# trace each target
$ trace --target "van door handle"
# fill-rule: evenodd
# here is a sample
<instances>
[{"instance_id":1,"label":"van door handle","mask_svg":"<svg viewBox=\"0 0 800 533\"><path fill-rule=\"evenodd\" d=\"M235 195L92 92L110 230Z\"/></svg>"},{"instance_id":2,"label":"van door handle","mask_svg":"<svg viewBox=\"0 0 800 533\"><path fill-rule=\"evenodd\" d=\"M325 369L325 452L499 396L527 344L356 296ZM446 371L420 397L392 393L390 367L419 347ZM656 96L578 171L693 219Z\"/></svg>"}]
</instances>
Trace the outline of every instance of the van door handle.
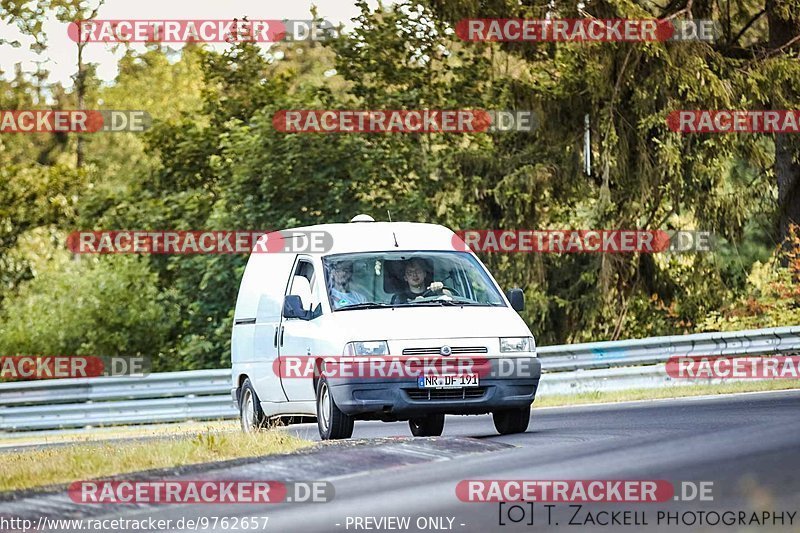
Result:
<instances>
[{"instance_id":1,"label":"van door handle","mask_svg":"<svg viewBox=\"0 0 800 533\"><path fill-rule=\"evenodd\" d=\"M280 331L280 345L282 348L284 341L284 333L285 327L283 326L281 326Z\"/></svg>"},{"instance_id":2,"label":"van door handle","mask_svg":"<svg viewBox=\"0 0 800 533\"><path fill-rule=\"evenodd\" d=\"M276 347L278 346L278 332L279 328L277 325L275 328L274 338L273 342L275 348Z\"/></svg>"}]
</instances>

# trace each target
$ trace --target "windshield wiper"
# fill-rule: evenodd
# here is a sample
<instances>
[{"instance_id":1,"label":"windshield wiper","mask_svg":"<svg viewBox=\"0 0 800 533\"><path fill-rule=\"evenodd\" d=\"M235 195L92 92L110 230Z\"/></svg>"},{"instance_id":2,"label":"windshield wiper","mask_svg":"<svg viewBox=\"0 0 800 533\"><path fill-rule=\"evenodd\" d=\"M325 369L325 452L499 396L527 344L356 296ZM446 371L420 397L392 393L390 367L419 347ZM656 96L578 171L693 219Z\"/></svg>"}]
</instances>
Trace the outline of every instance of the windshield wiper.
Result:
<instances>
[{"instance_id":1,"label":"windshield wiper","mask_svg":"<svg viewBox=\"0 0 800 533\"><path fill-rule=\"evenodd\" d=\"M434 300L427 300L415 302L414 305L418 306L430 304L434 304L442 306L477 306L484 305L479 303L471 301L455 300L432 299Z\"/></svg>"},{"instance_id":2,"label":"windshield wiper","mask_svg":"<svg viewBox=\"0 0 800 533\"><path fill-rule=\"evenodd\" d=\"M481 305L474 302L469 301L449 300L445 300L442 299L438 300L434 300L430 303L435 303L439 304L443 306L458 306Z\"/></svg>"},{"instance_id":3,"label":"windshield wiper","mask_svg":"<svg viewBox=\"0 0 800 533\"><path fill-rule=\"evenodd\" d=\"M365 303L360 303L337 308L336 311L346 310L363 309L388 308L394 307L392 305L383 303L371 302L367 302Z\"/></svg>"}]
</instances>

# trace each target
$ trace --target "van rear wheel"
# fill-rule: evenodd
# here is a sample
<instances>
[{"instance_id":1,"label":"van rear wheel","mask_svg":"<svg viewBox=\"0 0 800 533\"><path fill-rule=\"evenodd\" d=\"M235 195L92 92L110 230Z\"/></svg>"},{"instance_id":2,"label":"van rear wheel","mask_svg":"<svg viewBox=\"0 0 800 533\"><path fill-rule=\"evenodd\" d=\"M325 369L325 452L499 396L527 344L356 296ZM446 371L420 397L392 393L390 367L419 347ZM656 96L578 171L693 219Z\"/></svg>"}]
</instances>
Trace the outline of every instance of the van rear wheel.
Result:
<instances>
[{"instance_id":1,"label":"van rear wheel","mask_svg":"<svg viewBox=\"0 0 800 533\"><path fill-rule=\"evenodd\" d=\"M242 385L240 395L239 408L240 406L240 424L243 432L248 433L253 433L266 426L266 420L257 395L248 377Z\"/></svg>"},{"instance_id":2,"label":"van rear wheel","mask_svg":"<svg viewBox=\"0 0 800 533\"><path fill-rule=\"evenodd\" d=\"M321 439L326 440L345 439L351 437L354 429L354 418L344 413L338 408L332 395L326 379L323 375L319 380L317 385L316 404L318 427Z\"/></svg>"},{"instance_id":3,"label":"van rear wheel","mask_svg":"<svg viewBox=\"0 0 800 533\"><path fill-rule=\"evenodd\" d=\"M524 433L527 429L529 424L531 413L530 406L527 407L494 411L493 413L493 420L496 430L502 435L518 433Z\"/></svg>"},{"instance_id":4,"label":"van rear wheel","mask_svg":"<svg viewBox=\"0 0 800 533\"><path fill-rule=\"evenodd\" d=\"M434 414L422 417L412 418L409 421L409 425L412 435L416 437L420 437L441 436L445 421L445 414Z\"/></svg>"}]
</instances>

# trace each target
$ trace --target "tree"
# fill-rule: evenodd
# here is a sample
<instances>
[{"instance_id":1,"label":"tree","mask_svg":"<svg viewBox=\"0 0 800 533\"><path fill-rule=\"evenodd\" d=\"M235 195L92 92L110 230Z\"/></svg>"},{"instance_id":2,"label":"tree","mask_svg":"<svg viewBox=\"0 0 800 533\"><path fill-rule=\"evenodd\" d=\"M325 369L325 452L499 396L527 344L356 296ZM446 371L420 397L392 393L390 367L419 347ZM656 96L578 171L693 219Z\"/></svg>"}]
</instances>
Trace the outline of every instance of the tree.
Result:
<instances>
[{"instance_id":1,"label":"tree","mask_svg":"<svg viewBox=\"0 0 800 533\"><path fill-rule=\"evenodd\" d=\"M62 249L40 265L36 277L22 288L18 295L5 301L1 310L0 347L4 354L62 354L108 356L147 356L152 358L154 370L173 368L171 362L161 360L159 350L172 324L174 312L164 301L158 290L157 281L142 259L129 256L103 257L87 257L79 261L70 260L66 251Z\"/></svg>"},{"instance_id":2,"label":"tree","mask_svg":"<svg viewBox=\"0 0 800 533\"><path fill-rule=\"evenodd\" d=\"M780 2L773 0L766 0L765 9L769 25L769 47L765 52L763 61L769 72L776 77L771 80L774 88L770 98L773 108L796 109L800 101L800 62L797 55L800 50L800 4L795 0ZM790 225L800 223L800 143L786 135L775 135L775 156L774 171L778 184L779 228L779 238L788 243Z\"/></svg>"}]
</instances>

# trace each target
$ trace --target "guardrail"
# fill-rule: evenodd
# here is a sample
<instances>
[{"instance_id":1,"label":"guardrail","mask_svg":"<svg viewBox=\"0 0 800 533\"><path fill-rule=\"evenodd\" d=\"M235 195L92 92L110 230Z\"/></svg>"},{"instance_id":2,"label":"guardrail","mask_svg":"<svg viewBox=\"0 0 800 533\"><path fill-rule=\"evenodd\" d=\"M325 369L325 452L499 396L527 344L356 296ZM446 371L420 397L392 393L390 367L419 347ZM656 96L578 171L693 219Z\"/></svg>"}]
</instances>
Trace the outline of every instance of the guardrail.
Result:
<instances>
[{"instance_id":1,"label":"guardrail","mask_svg":"<svg viewBox=\"0 0 800 533\"><path fill-rule=\"evenodd\" d=\"M694 334L681 336L667 336L638 339L540 347L537 351L542 360L543 367L549 371L558 371L665 363L672 356L724 355L731 356L777 354L800 350L800 326L783 327L731 332Z\"/></svg>"},{"instance_id":2,"label":"guardrail","mask_svg":"<svg viewBox=\"0 0 800 533\"><path fill-rule=\"evenodd\" d=\"M142 378L120 377L46 380L0 383L0 428L1 432L75 428L130 424L236 418L237 412L230 397L230 369L217 369L153 374ZM800 326L732 332L700 334L541 347L537 349L546 377L542 378L539 394L550 394L669 386L678 383L666 374L663 364L672 356L722 355L733 356L783 354L800 352ZM680 380L680 384L711 383L707 380Z\"/></svg>"},{"instance_id":3,"label":"guardrail","mask_svg":"<svg viewBox=\"0 0 800 533\"><path fill-rule=\"evenodd\" d=\"M230 399L231 375L229 368L152 374L144 377L108 377L46 380L0 383L0 431L14 431L90 427L125 424L137 424L234 418L238 415Z\"/></svg>"}]
</instances>

